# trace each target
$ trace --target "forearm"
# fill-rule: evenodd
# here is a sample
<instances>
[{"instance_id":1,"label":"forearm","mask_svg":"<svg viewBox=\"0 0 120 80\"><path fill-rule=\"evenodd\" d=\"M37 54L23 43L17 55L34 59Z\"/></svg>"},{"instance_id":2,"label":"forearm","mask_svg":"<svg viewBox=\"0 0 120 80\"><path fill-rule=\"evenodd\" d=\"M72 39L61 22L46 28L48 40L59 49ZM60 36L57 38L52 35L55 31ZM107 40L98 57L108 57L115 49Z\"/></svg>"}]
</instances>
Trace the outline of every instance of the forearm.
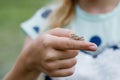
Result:
<instances>
[{"instance_id":1,"label":"forearm","mask_svg":"<svg viewBox=\"0 0 120 80\"><path fill-rule=\"evenodd\" d=\"M40 74L37 74L36 72L22 73L18 72L20 71L16 72L18 71L13 71L9 73L4 79L5 80L37 80L37 79L39 75Z\"/></svg>"},{"instance_id":2,"label":"forearm","mask_svg":"<svg viewBox=\"0 0 120 80\"><path fill-rule=\"evenodd\" d=\"M11 71L5 76L4 80L36 80L40 74L41 72L37 70L36 70L33 68L31 68L35 65L34 64L32 65L28 63L28 55L31 55L27 53L31 53L31 49L32 50L29 46L29 49L27 45L26 49L25 47L22 52L18 58L18 59L14 67L13 66L13 70L12 68Z\"/></svg>"},{"instance_id":3,"label":"forearm","mask_svg":"<svg viewBox=\"0 0 120 80\"><path fill-rule=\"evenodd\" d=\"M25 69L24 65L20 64L22 65L18 64L20 65L16 64L14 68L5 76L4 80L36 80L40 74L40 72L36 71L30 71L27 69Z\"/></svg>"}]
</instances>

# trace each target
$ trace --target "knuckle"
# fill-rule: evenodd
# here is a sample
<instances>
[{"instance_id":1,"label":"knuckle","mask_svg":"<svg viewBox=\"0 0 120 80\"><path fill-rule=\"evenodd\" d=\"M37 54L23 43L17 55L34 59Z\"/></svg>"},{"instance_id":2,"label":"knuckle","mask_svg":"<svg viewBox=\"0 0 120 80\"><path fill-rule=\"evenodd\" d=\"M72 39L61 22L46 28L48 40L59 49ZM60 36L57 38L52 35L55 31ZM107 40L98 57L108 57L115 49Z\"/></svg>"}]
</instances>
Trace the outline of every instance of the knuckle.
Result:
<instances>
[{"instance_id":1,"label":"knuckle","mask_svg":"<svg viewBox=\"0 0 120 80\"><path fill-rule=\"evenodd\" d=\"M77 46L76 47L76 42L70 39L71 40L67 42L66 45L68 47L72 49L72 48L76 48Z\"/></svg>"},{"instance_id":2,"label":"knuckle","mask_svg":"<svg viewBox=\"0 0 120 80\"><path fill-rule=\"evenodd\" d=\"M67 43L65 42L64 44L66 45L66 49L67 48L73 47L73 46L72 42L68 41Z\"/></svg>"},{"instance_id":3,"label":"knuckle","mask_svg":"<svg viewBox=\"0 0 120 80\"><path fill-rule=\"evenodd\" d=\"M73 50L73 53L76 57L78 55L79 51L75 50Z\"/></svg>"},{"instance_id":4,"label":"knuckle","mask_svg":"<svg viewBox=\"0 0 120 80\"><path fill-rule=\"evenodd\" d=\"M50 47L52 43L52 41L47 37L49 36L45 36L43 41L42 42L43 46L46 47Z\"/></svg>"},{"instance_id":5,"label":"knuckle","mask_svg":"<svg viewBox=\"0 0 120 80\"><path fill-rule=\"evenodd\" d=\"M74 66L77 62L77 59L75 58L71 60L71 62Z\"/></svg>"},{"instance_id":6,"label":"knuckle","mask_svg":"<svg viewBox=\"0 0 120 80\"><path fill-rule=\"evenodd\" d=\"M72 67L76 65L77 61L76 59L71 59L67 64L68 68Z\"/></svg>"},{"instance_id":7,"label":"knuckle","mask_svg":"<svg viewBox=\"0 0 120 80\"><path fill-rule=\"evenodd\" d=\"M79 50L74 50L73 52L75 53L79 53Z\"/></svg>"},{"instance_id":8,"label":"knuckle","mask_svg":"<svg viewBox=\"0 0 120 80\"><path fill-rule=\"evenodd\" d=\"M50 72L54 70L55 69L54 66L50 65L52 64L47 63L44 67L47 72Z\"/></svg>"},{"instance_id":9,"label":"knuckle","mask_svg":"<svg viewBox=\"0 0 120 80\"><path fill-rule=\"evenodd\" d=\"M70 69L68 72L68 76L72 75L74 73L74 69Z\"/></svg>"},{"instance_id":10,"label":"knuckle","mask_svg":"<svg viewBox=\"0 0 120 80\"><path fill-rule=\"evenodd\" d=\"M62 28L55 28L55 30L60 30Z\"/></svg>"},{"instance_id":11,"label":"knuckle","mask_svg":"<svg viewBox=\"0 0 120 80\"><path fill-rule=\"evenodd\" d=\"M77 60L75 59L71 59L58 65L59 69L66 69L74 67L77 62Z\"/></svg>"},{"instance_id":12,"label":"knuckle","mask_svg":"<svg viewBox=\"0 0 120 80\"><path fill-rule=\"evenodd\" d=\"M49 47L50 45L50 41L46 40L43 41L43 46L45 47Z\"/></svg>"},{"instance_id":13,"label":"knuckle","mask_svg":"<svg viewBox=\"0 0 120 80\"><path fill-rule=\"evenodd\" d=\"M46 53L45 61L47 62L51 62L55 60L56 60L55 54L51 53L53 54L49 53L47 55Z\"/></svg>"},{"instance_id":14,"label":"knuckle","mask_svg":"<svg viewBox=\"0 0 120 80\"><path fill-rule=\"evenodd\" d=\"M73 31L69 29L66 29L60 28L59 27L54 29L57 31L65 31L69 33L73 33Z\"/></svg>"},{"instance_id":15,"label":"knuckle","mask_svg":"<svg viewBox=\"0 0 120 80\"><path fill-rule=\"evenodd\" d=\"M65 72L60 74L59 75L63 77L72 75L74 72L75 71L71 69Z\"/></svg>"}]
</instances>

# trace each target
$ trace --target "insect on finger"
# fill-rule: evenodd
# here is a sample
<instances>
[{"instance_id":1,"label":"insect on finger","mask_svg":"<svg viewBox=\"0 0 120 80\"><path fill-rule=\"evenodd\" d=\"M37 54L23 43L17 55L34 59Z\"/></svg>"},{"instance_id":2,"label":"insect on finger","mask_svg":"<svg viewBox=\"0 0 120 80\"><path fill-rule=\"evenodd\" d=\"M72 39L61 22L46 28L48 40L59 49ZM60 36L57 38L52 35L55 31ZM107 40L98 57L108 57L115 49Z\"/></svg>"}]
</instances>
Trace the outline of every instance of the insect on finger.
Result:
<instances>
[{"instance_id":1,"label":"insect on finger","mask_svg":"<svg viewBox=\"0 0 120 80\"><path fill-rule=\"evenodd\" d=\"M75 34L71 34L70 38L76 40L84 41L85 40L83 36L79 36Z\"/></svg>"}]
</instances>

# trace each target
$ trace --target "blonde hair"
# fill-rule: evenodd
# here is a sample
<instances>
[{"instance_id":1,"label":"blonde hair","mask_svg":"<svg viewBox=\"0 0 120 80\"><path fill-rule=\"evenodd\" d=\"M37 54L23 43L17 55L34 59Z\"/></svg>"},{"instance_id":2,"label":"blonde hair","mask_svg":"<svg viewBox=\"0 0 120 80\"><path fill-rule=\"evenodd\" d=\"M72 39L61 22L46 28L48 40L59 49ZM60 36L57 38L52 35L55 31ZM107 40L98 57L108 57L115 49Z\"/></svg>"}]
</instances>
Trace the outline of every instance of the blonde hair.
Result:
<instances>
[{"instance_id":1,"label":"blonde hair","mask_svg":"<svg viewBox=\"0 0 120 80\"><path fill-rule=\"evenodd\" d=\"M77 0L60 0L63 1L60 7L52 13L48 20L49 20L49 25L52 27L50 28L63 27L66 25L70 23L74 16L75 12L75 5Z\"/></svg>"}]
</instances>

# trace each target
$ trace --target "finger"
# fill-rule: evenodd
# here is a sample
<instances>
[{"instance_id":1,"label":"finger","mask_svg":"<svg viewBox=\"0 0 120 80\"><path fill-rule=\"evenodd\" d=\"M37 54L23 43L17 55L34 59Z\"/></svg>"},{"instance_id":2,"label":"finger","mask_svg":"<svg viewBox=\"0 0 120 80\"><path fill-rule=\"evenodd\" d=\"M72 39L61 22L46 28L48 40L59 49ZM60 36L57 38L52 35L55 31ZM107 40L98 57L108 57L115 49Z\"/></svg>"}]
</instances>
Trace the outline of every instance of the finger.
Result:
<instances>
[{"instance_id":1,"label":"finger","mask_svg":"<svg viewBox=\"0 0 120 80\"><path fill-rule=\"evenodd\" d=\"M55 55L57 55L59 60L61 60L73 58L77 56L79 52L79 50L70 50L62 51L58 50L60 51L54 51L58 54Z\"/></svg>"},{"instance_id":2,"label":"finger","mask_svg":"<svg viewBox=\"0 0 120 80\"><path fill-rule=\"evenodd\" d=\"M62 37L70 37L73 32L72 30L60 28L57 28L53 29L47 32L48 33L55 36Z\"/></svg>"},{"instance_id":3,"label":"finger","mask_svg":"<svg viewBox=\"0 0 120 80\"><path fill-rule=\"evenodd\" d=\"M74 68L64 69L63 69L51 72L50 75L52 77L64 77L72 75L74 72L75 68L73 67ZM49 74L48 73L48 75L49 75Z\"/></svg>"},{"instance_id":4,"label":"finger","mask_svg":"<svg viewBox=\"0 0 120 80\"><path fill-rule=\"evenodd\" d=\"M77 64L77 59L75 58L70 58L72 59L59 60L54 61L50 62L45 62L43 67L42 65L42 68L45 68L43 69L47 71L45 72L49 72L61 69L73 68L71 67L75 66L76 62Z\"/></svg>"},{"instance_id":5,"label":"finger","mask_svg":"<svg viewBox=\"0 0 120 80\"><path fill-rule=\"evenodd\" d=\"M75 66L76 62L77 64L77 59L75 58L70 58L72 59L59 60L56 62L56 65L58 69L65 69L70 68L74 66Z\"/></svg>"},{"instance_id":6,"label":"finger","mask_svg":"<svg viewBox=\"0 0 120 80\"><path fill-rule=\"evenodd\" d=\"M55 50L49 50L51 51L47 53L45 58L43 59L47 62L50 62L58 60L61 60L73 58L77 56L79 51L77 50L69 50L65 51Z\"/></svg>"},{"instance_id":7,"label":"finger","mask_svg":"<svg viewBox=\"0 0 120 80\"><path fill-rule=\"evenodd\" d=\"M52 38L52 42L51 40L52 45L55 49L66 50L87 50L96 51L97 49L97 48L96 44L89 42L82 41L78 40L74 40L69 38L61 37L56 37Z\"/></svg>"}]
</instances>

